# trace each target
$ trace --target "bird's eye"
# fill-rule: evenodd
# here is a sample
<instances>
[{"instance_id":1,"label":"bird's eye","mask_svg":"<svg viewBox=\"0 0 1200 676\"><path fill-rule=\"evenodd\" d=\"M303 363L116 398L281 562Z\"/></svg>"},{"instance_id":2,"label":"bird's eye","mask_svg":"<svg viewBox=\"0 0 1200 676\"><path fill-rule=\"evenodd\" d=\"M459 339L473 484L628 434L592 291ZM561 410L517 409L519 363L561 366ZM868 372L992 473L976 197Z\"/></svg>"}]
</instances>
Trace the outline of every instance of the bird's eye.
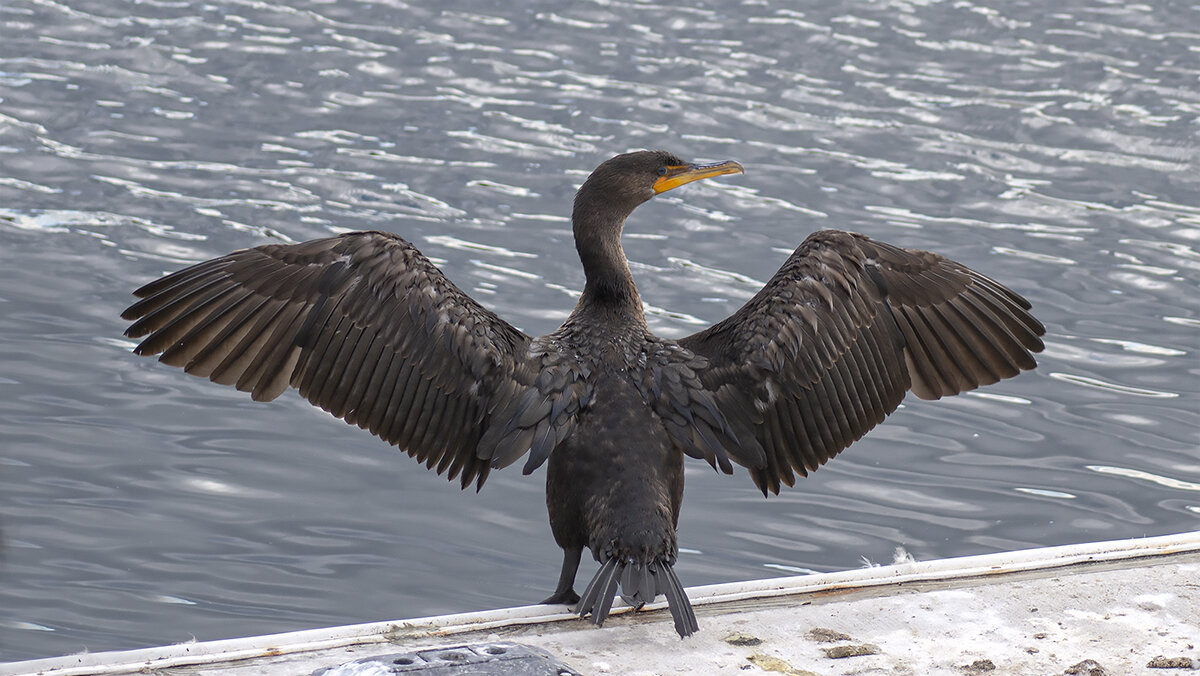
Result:
<instances>
[{"instance_id":1,"label":"bird's eye","mask_svg":"<svg viewBox=\"0 0 1200 676\"><path fill-rule=\"evenodd\" d=\"M664 166L658 168L657 174L660 176L664 176L667 172L667 168Z\"/></svg>"}]
</instances>

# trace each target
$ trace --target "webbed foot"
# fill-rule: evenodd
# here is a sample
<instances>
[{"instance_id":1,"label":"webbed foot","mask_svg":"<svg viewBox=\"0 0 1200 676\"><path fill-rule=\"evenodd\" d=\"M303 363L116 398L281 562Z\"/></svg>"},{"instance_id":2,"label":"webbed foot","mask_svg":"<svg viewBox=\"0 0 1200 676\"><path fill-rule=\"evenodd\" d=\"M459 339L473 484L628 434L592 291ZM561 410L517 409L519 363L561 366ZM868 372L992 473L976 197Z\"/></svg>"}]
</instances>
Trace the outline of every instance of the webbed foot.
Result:
<instances>
[{"instance_id":1,"label":"webbed foot","mask_svg":"<svg viewBox=\"0 0 1200 676\"><path fill-rule=\"evenodd\" d=\"M573 589L569 588L562 591L557 591L552 595L541 602L543 604L559 604L571 606L576 604L581 598Z\"/></svg>"}]
</instances>

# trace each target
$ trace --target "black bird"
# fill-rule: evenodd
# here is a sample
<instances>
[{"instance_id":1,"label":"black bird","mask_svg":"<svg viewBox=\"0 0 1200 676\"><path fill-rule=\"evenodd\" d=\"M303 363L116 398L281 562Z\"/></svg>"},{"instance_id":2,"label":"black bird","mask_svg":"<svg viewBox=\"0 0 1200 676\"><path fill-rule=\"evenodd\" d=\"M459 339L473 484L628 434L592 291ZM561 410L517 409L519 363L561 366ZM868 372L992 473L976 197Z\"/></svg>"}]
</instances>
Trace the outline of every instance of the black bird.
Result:
<instances>
[{"instance_id":1,"label":"black bird","mask_svg":"<svg viewBox=\"0 0 1200 676\"><path fill-rule=\"evenodd\" d=\"M569 318L553 334L529 337L466 295L408 241L386 232L357 232L296 244L271 244L243 250L172 273L135 291L140 300L121 315L134 322L125 335L145 338L134 352L250 393L255 401L272 400L290 386L317 406L382 438L452 480L481 487L492 469L506 467L526 454L525 475L547 462L547 503L553 535L564 551L561 577L548 603L578 604L578 612L599 626L608 615L617 591L635 607L665 594L678 634L688 637L699 626L674 569L685 454L732 474L731 460L745 467L764 496L816 469L879 423L898 406L908 390L927 400L952 395L1033 369L1044 331L1025 299L992 279L931 252L898 248L854 233L826 229L808 236L759 293L729 318L701 332L673 341L651 334L620 240L626 217L655 195L695 180L743 171L738 163L690 164L662 150L622 154L601 164L577 191L572 217L575 242L586 276L585 288ZM573 584L584 547L602 564L580 599Z\"/></svg>"}]
</instances>

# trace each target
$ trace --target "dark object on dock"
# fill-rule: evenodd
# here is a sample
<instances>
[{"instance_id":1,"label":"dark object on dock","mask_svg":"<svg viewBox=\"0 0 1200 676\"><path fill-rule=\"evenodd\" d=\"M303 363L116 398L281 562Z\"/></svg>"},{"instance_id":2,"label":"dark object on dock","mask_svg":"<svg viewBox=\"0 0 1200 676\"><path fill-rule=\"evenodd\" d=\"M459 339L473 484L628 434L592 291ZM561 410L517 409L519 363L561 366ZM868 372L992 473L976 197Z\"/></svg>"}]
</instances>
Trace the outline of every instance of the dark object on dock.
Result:
<instances>
[{"instance_id":1,"label":"dark object on dock","mask_svg":"<svg viewBox=\"0 0 1200 676\"><path fill-rule=\"evenodd\" d=\"M383 655L360 659L314 672L312 676L380 676L384 674L412 674L422 676L468 676L484 674L491 676L580 676L580 674L539 648L519 643L482 643Z\"/></svg>"}]
</instances>

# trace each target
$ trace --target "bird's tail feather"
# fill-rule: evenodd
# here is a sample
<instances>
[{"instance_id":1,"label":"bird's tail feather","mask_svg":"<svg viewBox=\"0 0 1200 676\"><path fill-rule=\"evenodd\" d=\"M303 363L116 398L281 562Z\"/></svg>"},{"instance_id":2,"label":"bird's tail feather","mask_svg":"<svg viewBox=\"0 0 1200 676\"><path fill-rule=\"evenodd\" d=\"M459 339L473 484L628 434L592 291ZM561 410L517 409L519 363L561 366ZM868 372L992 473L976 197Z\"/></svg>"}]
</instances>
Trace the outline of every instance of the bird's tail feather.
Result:
<instances>
[{"instance_id":1,"label":"bird's tail feather","mask_svg":"<svg viewBox=\"0 0 1200 676\"><path fill-rule=\"evenodd\" d=\"M654 600L660 593L666 596L676 631L682 637L690 636L698 630L696 617L683 587L675 573L672 565L663 559L647 563L632 561L621 562L613 557L604 562L583 593L577 609L581 618L590 615L590 621L597 625L602 625L610 611L619 586L623 600L636 608Z\"/></svg>"}]
</instances>

